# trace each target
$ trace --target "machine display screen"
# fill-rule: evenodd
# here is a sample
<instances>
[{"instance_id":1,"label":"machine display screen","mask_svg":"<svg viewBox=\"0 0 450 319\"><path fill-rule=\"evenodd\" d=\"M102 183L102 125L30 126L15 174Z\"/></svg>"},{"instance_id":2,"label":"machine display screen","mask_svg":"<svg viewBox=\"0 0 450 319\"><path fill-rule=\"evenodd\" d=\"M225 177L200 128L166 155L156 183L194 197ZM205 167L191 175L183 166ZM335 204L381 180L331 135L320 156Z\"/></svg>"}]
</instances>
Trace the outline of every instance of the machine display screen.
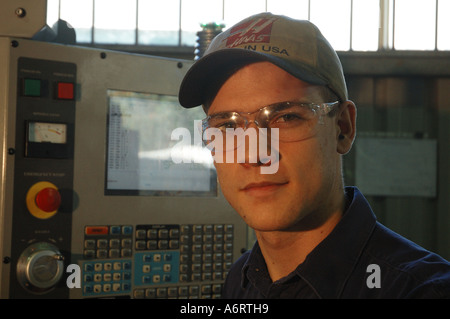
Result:
<instances>
[{"instance_id":1,"label":"machine display screen","mask_svg":"<svg viewBox=\"0 0 450 319\"><path fill-rule=\"evenodd\" d=\"M184 109L179 105L177 97L158 94L150 94L113 90L108 90L108 110L106 162L106 180L105 195L112 195L183 196L217 196L217 177L210 152L206 148L202 147L200 134L196 127L204 116L202 108Z\"/></svg>"}]
</instances>

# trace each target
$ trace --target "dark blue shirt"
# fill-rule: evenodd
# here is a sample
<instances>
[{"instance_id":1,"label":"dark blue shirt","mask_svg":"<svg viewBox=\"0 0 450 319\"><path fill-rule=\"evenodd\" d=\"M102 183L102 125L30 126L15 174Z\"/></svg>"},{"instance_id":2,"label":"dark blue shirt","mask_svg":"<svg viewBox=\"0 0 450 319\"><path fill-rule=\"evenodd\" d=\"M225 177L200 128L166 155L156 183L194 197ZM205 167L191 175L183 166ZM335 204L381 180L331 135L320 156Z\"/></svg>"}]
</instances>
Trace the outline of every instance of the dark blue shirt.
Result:
<instances>
[{"instance_id":1,"label":"dark blue shirt","mask_svg":"<svg viewBox=\"0 0 450 319\"><path fill-rule=\"evenodd\" d=\"M245 253L233 264L226 280L222 294L223 298L376 298L450 298L450 265L446 260L391 231L377 221L367 201L357 188L347 186L346 193L350 203L342 219L334 229L307 257L292 273L276 282L272 282L257 241L252 250Z\"/></svg>"}]
</instances>

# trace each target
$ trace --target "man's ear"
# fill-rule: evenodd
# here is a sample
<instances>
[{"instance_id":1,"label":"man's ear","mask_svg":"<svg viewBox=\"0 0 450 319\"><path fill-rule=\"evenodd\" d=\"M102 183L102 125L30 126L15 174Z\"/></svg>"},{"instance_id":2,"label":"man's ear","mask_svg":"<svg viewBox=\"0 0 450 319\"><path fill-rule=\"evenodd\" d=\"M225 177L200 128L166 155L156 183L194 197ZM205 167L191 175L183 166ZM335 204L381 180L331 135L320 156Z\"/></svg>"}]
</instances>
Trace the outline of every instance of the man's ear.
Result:
<instances>
[{"instance_id":1,"label":"man's ear","mask_svg":"<svg viewBox=\"0 0 450 319\"><path fill-rule=\"evenodd\" d=\"M336 126L337 130L336 134L337 144L337 152L343 155L349 152L351 148L356 135L356 114L357 112L355 104L351 101L344 101L340 106L338 111L336 115L336 120L337 124Z\"/></svg>"}]
</instances>

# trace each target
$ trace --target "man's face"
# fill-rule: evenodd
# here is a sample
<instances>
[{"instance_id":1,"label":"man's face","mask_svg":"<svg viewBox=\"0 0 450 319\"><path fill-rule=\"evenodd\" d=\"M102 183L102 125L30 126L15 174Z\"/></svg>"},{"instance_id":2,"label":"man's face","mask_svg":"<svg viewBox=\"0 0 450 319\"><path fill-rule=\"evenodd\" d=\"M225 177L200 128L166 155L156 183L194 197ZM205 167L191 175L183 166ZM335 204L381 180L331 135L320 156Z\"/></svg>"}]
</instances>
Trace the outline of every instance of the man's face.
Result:
<instances>
[{"instance_id":1,"label":"man's face","mask_svg":"<svg viewBox=\"0 0 450 319\"><path fill-rule=\"evenodd\" d=\"M279 141L279 161L278 170L273 174L261 174L260 165L253 163L215 163L222 191L229 202L251 228L261 231L297 230L314 228L321 224L332 211L336 211L339 201L342 197L342 183L340 157L337 147L339 133L337 120L333 117L323 116L324 124L317 124L317 129L311 138L293 142ZM226 81L217 94L208 111L208 115L226 111L253 112L264 106L279 102L290 101L298 101L310 103L332 102L323 100L319 93L319 88L299 80L267 61L249 65L239 70Z\"/></svg>"}]
</instances>

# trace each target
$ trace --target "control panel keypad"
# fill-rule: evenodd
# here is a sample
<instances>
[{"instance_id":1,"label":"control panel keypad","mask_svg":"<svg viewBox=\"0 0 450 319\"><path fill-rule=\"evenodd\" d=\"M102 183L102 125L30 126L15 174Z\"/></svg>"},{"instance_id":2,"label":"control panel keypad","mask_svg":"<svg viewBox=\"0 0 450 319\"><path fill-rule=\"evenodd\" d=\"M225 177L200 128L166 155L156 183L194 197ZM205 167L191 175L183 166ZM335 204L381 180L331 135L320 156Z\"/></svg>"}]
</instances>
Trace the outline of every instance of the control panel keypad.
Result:
<instances>
[{"instance_id":1,"label":"control panel keypad","mask_svg":"<svg viewBox=\"0 0 450 319\"><path fill-rule=\"evenodd\" d=\"M98 296L106 294L123 294L131 292L132 268L132 260L114 260L100 261L94 260L96 261L85 261L82 265L83 296Z\"/></svg>"},{"instance_id":2,"label":"control panel keypad","mask_svg":"<svg viewBox=\"0 0 450 319\"><path fill-rule=\"evenodd\" d=\"M227 273L231 265L233 257L233 225L223 225L181 225L180 232L180 282L190 282L210 280L224 280Z\"/></svg>"},{"instance_id":3,"label":"control panel keypad","mask_svg":"<svg viewBox=\"0 0 450 319\"><path fill-rule=\"evenodd\" d=\"M137 252L135 258L135 286L140 287L133 291L133 298L212 298L219 297L222 288L222 284L231 266L233 259L233 245L234 227L230 224L184 224L180 225L136 225L135 246Z\"/></svg>"},{"instance_id":4,"label":"control panel keypad","mask_svg":"<svg viewBox=\"0 0 450 319\"><path fill-rule=\"evenodd\" d=\"M135 258L135 286L165 284L175 283L178 282L179 271L178 267L179 261L179 251L151 251L153 252L136 253Z\"/></svg>"},{"instance_id":5,"label":"control panel keypad","mask_svg":"<svg viewBox=\"0 0 450 319\"><path fill-rule=\"evenodd\" d=\"M180 299L199 299L220 298L222 288L223 284L205 284L201 285L191 285L181 286L165 287L153 288L135 289L132 296L136 299Z\"/></svg>"},{"instance_id":6,"label":"control panel keypad","mask_svg":"<svg viewBox=\"0 0 450 319\"><path fill-rule=\"evenodd\" d=\"M180 235L179 225L136 225L135 243L135 247L137 251L144 250L156 250L179 249L179 233Z\"/></svg>"},{"instance_id":7,"label":"control panel keypad","mask_svg":"<svg viewBox=\"0 0 450 319\"><path fill-rule=\"evenodd\" d=\"M163 224L150 224L146 225L106 225L86 226L84 236L84 261L81 260L83 284L83 296L92 297L100 297L115 294L129 295L133 298L141 299L166 298L219 298L222 289L222 285L233 262L234 225L230 224Z\"/></svg>"},{"instance_id":8,"label":"control panel keypad","mask_svg":"<svg viewBox=\"0 0 450 319\"><path fill-rule=\"evenodd\" d=\"M129 225L102 225L98 226L85 226L84 247L84 257L88 259L97 258L97 259L116 258L126 258L132 256L132 245L133 227Z\"/></svg>"}]
</instances>

